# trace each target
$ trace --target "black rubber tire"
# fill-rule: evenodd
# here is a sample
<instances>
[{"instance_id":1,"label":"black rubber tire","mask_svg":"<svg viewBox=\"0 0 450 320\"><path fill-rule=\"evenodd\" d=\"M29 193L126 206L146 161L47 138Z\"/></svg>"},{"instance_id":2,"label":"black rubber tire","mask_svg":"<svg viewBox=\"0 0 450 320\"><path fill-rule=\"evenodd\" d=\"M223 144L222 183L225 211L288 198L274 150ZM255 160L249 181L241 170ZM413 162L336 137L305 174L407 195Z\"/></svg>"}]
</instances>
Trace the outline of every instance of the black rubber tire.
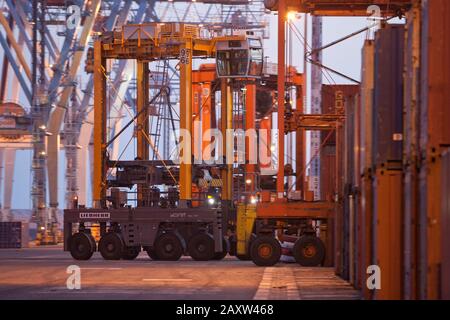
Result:
<instances>
[{"instance_id":1,"label":"black rubber tire","mask_svg":"<svg viewBox=\"0 0 450 320\"><path fill-rule=\"evenodd\" d=\"M168 232L170 233L165 233L159 236L155 241L153 249L156 256L158 260L171 261L176 261L180 259L184 251L183 247L182 242L179 237L176 233Z\"/></svg>"},{"instance_id":2,"label":"black rubber tire","mask_svg":"<svg viewBox=\"0 0 450 320\"><path fill-rule=\"evenodd\" d=\"M151 259L156 261L160 260L158 256L157 256L155 251L154 248L148 248L144 251L146 251L148 255Z\"/></svg>"},{"instance_id":3,"label":"black rubber tire","mask_svg":"<svg viewBox=\"0 0 450 320\"><path fill-rule=\"evenodd\" d=\"M106 260L121 260L123 252L125 247L121 236L117 233L113 232L109 232L102 237L99 242L98 248L102 256Z\"/></svg>"},{"instance_id":4,"label":"black rubber tire","mask_svg":"<svg viewBox=\"0 0 450 320\"><path fill-rule=\"evenodd\" d=\"M92 256L95 250L96 244L95 246L95 241L92 236L83 232L79 232L72 235L69 240L69 250L72 257L76 260L89 260Z\"/></svg>"},{"instance_id":5,"label":"black rubber tire","mask_svg":"<svg viewBox=\"0 0 450 320\"><path fill-rule=\"evenodd\" d=\"M122 253L122 259L127 260L132 260L136 259L139 254L140 254L141 248L140 246L128 246L130 247L125 246Z\"/></svg>"},{"instance_id":6,"label":"black rubber tire","mask_svg":"<svg viewBox=\"0 0 450 320\"><path fill-rule=\"evenodd\" d=\"M196 235L192 236L188 243L188 250L189 254L194 260L199 261L206 261L211 260L215 257L215 253L214 246L215 248L213 236L209 234L201 232L203 233L197 233Z\"/></svg>"},{"instance_id":7,"label":"black rubber tire","mask_svg":"<svg viewBox=\"0 0 450 320\"><path fill-rule=\"evenodd\" d=\"M321 239L315 236L306 235L299 238L295 243L293 249L293 255L297 263L298 263L302 266L309 267L319 266L323 263L325 256L325 247Z\"/></svg>"},{"instance_id":8,"label":"black rubber tire","mask_svg":"<svg viewBox=\"0 0 450 320\"><path fill-rule=\"evenodd\" d=\"M250 239L247 252L245 255L237 255L236 253L236 256L239 260L244 261L251 261L250 250L252 243L256 238L257 237L256 234L252 233L252 236L251 234ZM236 251L235 252L237 253L237 248L235 248ZM237 247L237 243L235 243L236 247Z\"/></svg>"},{"instance_id":9,"label":"black rubber tire","mask_svg":"<svg viewBox=\"0 0 450 320\"><path fill-rule=\"evenodd\" d=\"M278 240L271 236L265 235L261 235L256 238L252 243L250 249L250 255L253 262L258 266L272 266L279 262L281 255L281 246Z\"/></svg>"},{"instance_id":10,"label":"black rubber tire","mask_svg":"<svg viewBox=\"0 0 450 320\"><path fill-rule=\"evenodd\" d=\"M237 241L235 235L233 235L229 237L229 246L230 244L229 254L232 256L236 256L237 252Z\"/></svg>"},{"instance_id":11,"label":"black rubber tire","mask_svg":"<svg viewBox=\"0 0 450 320\"><path fill-rule=\"evenodd\" d=\"M250 261L251 259L250 254L246 254L244 255L236 255L237 258L241 261Z\"/></svg>"},{"instance_id":12,"label":"black rubber tire","mask_svg":"<svg viewBox=\"0 0 450 320\"><path fill-rule=\"evenodd\" d=\"M224 259L227 255L230 249L229 241L224 236L222 245L223 247L223 251L221 252L215 252L213 259L214 260L220 260Z\"/></svg>"}]
</instances>

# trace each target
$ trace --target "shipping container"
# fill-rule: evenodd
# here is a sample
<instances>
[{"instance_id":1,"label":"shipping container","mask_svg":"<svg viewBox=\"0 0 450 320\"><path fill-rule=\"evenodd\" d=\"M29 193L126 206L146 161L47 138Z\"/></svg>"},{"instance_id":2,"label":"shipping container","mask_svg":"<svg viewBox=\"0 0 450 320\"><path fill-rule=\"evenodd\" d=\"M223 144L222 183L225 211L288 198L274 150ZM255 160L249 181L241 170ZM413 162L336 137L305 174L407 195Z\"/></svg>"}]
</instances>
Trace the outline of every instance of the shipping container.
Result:
<instances>
[{"instance_id":1,"label":"shipping container","mask_svg":"<svg viewBox=\"0 0 450 320\"><path fill-rule=\"evenodd\" d=\"M28 223L22 222L0 222L0 249L24 248L29 246L29 230Z\"/></svg>"},{"instance_id":2,"label":"shipping container","mask_svg":"<svg viewBox=\"0 0 450 320\"><path fill-rule=\"evenodd\" d=\"M417 169L420 161L419 142L419 120L418 118L420 95L420 6L416 5L406 14L405 55L404 94L404 120L403 159L404 181L404 196L403 200L404 216L404 237L403 241L404 249L403 255L404 265L404 299L417 299L418 258L420 255L418 251L417 233L418 223L418 174Z\"/></svg>"},{"instance_id":3,"label":"shipping container","mask_svg":"<svg viewBox=\"0 0 450 320\"><path fill-rule=\"evenodd\" d=\"M343 156L344 160L343 164L344 180L343 207L343 221L342 244L343 256L342 260L343 266L343 270L342 277L347 280L354 284L354 263L355 255L354 249L356 244L356 240L354 236L355 208L354 202L355 196L354 176L355 172L354 154L355 140L355 102L357 97L347 99L345 106L345 113L346 117L344 135L344 149Z\"/></svg>"},{"instance_id":4,"label":"shipping container","mask_svg":"<svg viewBox=\"0 0 450 320\"><path fill-rule=\"evenodd\" d=\"M367 300L372 299L374 291L369 289L366 284L367 280L367 271L368 267L375 264L373 253L374 243L374 235L373 231L374 227L373 212L373 177L367 174L361 178L360 185L360 196L358 199L358 209L361 214L361 217L359 221L360 237L361 248L359 264L360 263L359 269L362 271L358 275L361 286L363 298Z\"/></svg>"},{"instance_id":5,"label":"shipping container","mask_svg":"<svg viewBox=\"0 0 450 320\"><path fill-rule=\"evenodd\" d=\"M321 199L327 201L332 201L334 196L336 193L336 147L331 145L326 145L322 148L320 157L321 167Z\"/></svg>"},{"instance_id":6,"label":"shipping container","mask_svg":"<svg viewBox=\"0 0 450 320\"><path fill-rule=\"evenodd\" d=\"M345 174L344 170L345 162L344 156L345 136L345 127L340 125L336 132L336 145L337 149L336 151L337 155L336 168L336 180L335 180L338 199L336 206L336 211L337 213L333 222L334 224L334 253L335 273L342 277L344 274L344 265L343 242L344 234L343 230L344 220L343 214L344 206L343 198L345 193Z\"/></svg>"},{"instance_id":7,"label":"shipping container","mask_svg":"<svg viewBox=\"0 0 450 320\"><path fill-rule=\"evenodd\" d=\"M420 117L421 121L421 149L430 153L435 153L441 146L445 148L450 146L450 110L449 106L450 100L450 25L449 17L450 13L450 2L446 0L423 1L422 20L422 54L421 58L422 80L421 113Z\"/></svg>"},{"instance_id":8,"label":"shipping container","mask_svg":"<svg viewBox=\"0 0 450 320\"><path fill-rule=\"evenodd\" d=\"M359 123L360 129L360 150L359 155L360 161L360 175L364 175L365 172L372 167L372 143L373 145L372 136L373 132L372 128L373 122L373 102L374 80L374 60L375 48L374 41L370 40L366 40L362 50L362 67L361 78L360 101L360 119Z\"/></svg>"},{"instance_id":9,"label":"shipping container","mask_svg":"<svg viewBox=\"0 0 450 320\"><path fill-rule=\"evenodd\" d=\"M356 201L359 214L359 219L357 223L359 238L359 253L357 281L360 285L362 292L362 297L367 300L372 299L374 291L369 289L366 284L367 278L367 268L371 265L375 265L373 253L374 248L373 191L372 162L373 154L372 149L373 141L372 137L373 133L373 104L374 82L375 78L374 69L375 44L373 40L366 40L363 46L362 53L362 59L361 80L358 111L355 115L357 126L357 130L355 134L359 135L359 146L355 151L356 157L360 158L357 162L359 166L354 169L357 173L358 187L359 193Z\"/></svg>"},{"instance_id":10,"label":"shipping container","mask_svg":"<svg viewBox=\"0 0 450 320\"><path fill-rule=\"evenodd\" d=\"M343 237L342 241L343 259L343 277L348 280L357 288L361 288L361 273L366 273L361 268L362 251L361 234L361 222L362 218L359 205L359 188L360 184L359 165L360 141L360 98L358 93L351 98L347 99L345 105L345 113L346 117L345 126L345 141L343 157L344 182L343 205Z\"/></svg>"},{"instance_id":11,"label":"shipping container","mask_svg":"<svg viewBox=\"0 0 450 320\"><path fill-rule=\"evenodd\" d=\"M442 163L442 184L441 188L442 192L442 204L441 208L442 224L442 232L441 245L443 249L442 252L441 283L441 298L445 300L450 300L450 248L449 250L450 242L450 149L446 149L448 150L443 154Z\"/></svg>"},{"instance_id":12,"label":"shipping container","mask_svg":"<svg viewBox=\"0 0 450 320\"><path fill-rule=\"evenodd\" d=\"M418 267L419 275L418 291L420 299L436 299L440 297L442 283L441 272L443 253L450 250L448 243L442 248L443 225L441 219L443 192L441 187L443 166L442 153L450 144L450 89L450 47L448 39L450 38L450 26L448 18L450 14L450 2L445 0L422 1L421 24L421 50L420 65L421 71L419 125L421 163L419 181L419 195L418 199L419 217L418 239L419 251L419 263Z\"/></svg>"},{"instance_id":13,"label":"shipping container","mask_svg":"<svg viewBox=\"0 0 450 320\"><path fill-rule=\"evenodd\" d=\"M322 114L334 114L343 115L345 112L345 104L349 99L353 99L355 95L359 93L359 85L322 85ZM332 134L327 140L326 145L335 145L336 141L335 134ZM329 133L329 131L322 131L321 136L322 143Z\"/></svg>"},{"instance_id":14,"label":"shipping container","mask_svg":"<svg viewBox=\"0 0 450 320\"><path fill-rule=\"evenodd\" d=\"M403 295L403 279L402 275L403 265L403 247L402 243L403 237L403 230L402 189L402 170L376 170L373 183L373 213L374 237L373 260L375 265L379 266L381 273L381 289L374 292L374 298L380 300L393 300L402 299Z\"/></svg>"},{"instance_id":15,"label":"shipping container","mask_svg":"<svg viewBox=\"0 0 450 320\"><path fill-rule=\"evenodd\" d=\"M391 162L402 162L403 124L403 78L404 56L404 25L388 25L376 32L375 41L375 69L373 111L373 163L375 166L380 165L388 166Z\"/></svg>"},{"instance_id":16,"label":"shipping container","mask_svg":"<svg viewBox=\"0 0 450 320\"><path fill-rule=\"evenodd\" d=\"M344 158L345 146L345 126L340 126L336 132L322 131L321 136L321 140L323 145L320 156L321 166L321 200L333 201L337 193L342 197L344 193L344 183L345 177L344 166L345 162ZM330 266L334 263L336 274L348 279L349 275L349 247L350 245L348 232L342 232L344 226L348 229L348 217L346 218L341 214L344 209L344 203L341 198L337 210L339 213L333 221L329 221L328 230L334 230L334 254L330 251L326 258L326 265ZM356 95L359 93L359 85L322 85L322 114L345 114L345 106L349 101L353 103ZM325 144L324 139L329 136ZM331 240L329 243L331 248Z\"/></svg>"}]
</instances>

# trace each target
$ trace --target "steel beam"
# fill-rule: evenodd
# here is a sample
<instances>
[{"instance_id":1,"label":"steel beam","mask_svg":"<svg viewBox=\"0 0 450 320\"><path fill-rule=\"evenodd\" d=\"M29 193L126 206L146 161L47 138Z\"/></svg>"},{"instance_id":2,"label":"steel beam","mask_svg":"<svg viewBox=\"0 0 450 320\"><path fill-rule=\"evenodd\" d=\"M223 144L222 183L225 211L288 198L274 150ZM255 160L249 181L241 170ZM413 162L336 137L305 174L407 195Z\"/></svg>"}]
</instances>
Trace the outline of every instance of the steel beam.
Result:
<instances>
[{"instance_id":1,"label":"steel beam","mask_svg":"<svg viewBox=\"0 0 450 320\"><path fill-rule=\"evenodd\" d=\"M149 135L149 114L148 110L149 96L149 62L137 61L137 77L136 81L137 91L137 95L136 114L139 114L136 120L136 124L137 158L143 160L149 160L149 141L146 139L152 139ZM138 205L143 205L145 185L138 185L137 194Z\"/></svg>"},{"instance_id":2,"label":"steel beam","mask_svg":"<svg viewBox=\"0 0 450 320\"><path fill-rule=\"evenodd\" d=\"M12 206L12 196L14 177L14 173L16 153L16 149L4 149L4 181L3 204L3 209L8 213Z\"/></svg>"},{"instance_id":3,"label":"steel beam","mask_svg":"<svg viewBox=\"0 0 450 320\"><path fill-rule=\"evenodd\" d=\"M103 57L102 52L102 43L98 40L94 45L94 132L93 179L92 183L93 193L93 204L95 208L100 208L104 205L103 201L106 195L106 187L104 183L106 175L106 169L104 161L105 157L106 147L106 81L104 73L106 66L106 61Z\"/></svg>"},{"instance_id":4,"label":"steel beam","mask_svg":"<svg viewBox=\"0 0 450 320\"><path fill-rule=\"evenodd\" d=\"M86 18L82 33L79 41L74 46L74 42L79 24L72 29L66 28L66 34L59 57L59 59L54 65L54 73L48 87L49 97L49 102L51 105L55 101L58 94L58 89L61 84L61 79L63 78L65 66L71 55L71 50L77 49L74 54L74 58L69 71L66 82L74 81L74 75L76 75L79 65L75 64L77 60L81 60L81 58L84 53L84 48L90 38L90 34L101 4L101 0L94 0L92 4L92 11L88 17ZM66 93L64 97L67 101L70 96ZM59 103L54 111L60 107L61 103ZM70 85L65 89L71 90ZM64 102L61 97L60 102ZM79 48L83 48L80 52ZM65 103L63 107L65 109ZM61 112L57 112L58 115Z\"/></svg>"},{"instance_id":5,"label":"steel beam","mask_svg":"<svg viewBox=\"0 0 450 320\"><path fill-rule=\"evenodd\" d=\"M31 79L31 71L28 64L25 59L22 53L22 51L19 45L16 41L12 30L11 29L7 20L4 16L2 12L0 10L0 23L3 27L7 36L9 42L13 48L15 52L16 56L20 63L24 71L28 78L29 79Z\"/></svg>"},{"instance_id":6,"label":"steel beam","mask_svg":"<svg viewBox=\"0 0 450 320\"><path fill-rule=\"evenodd\" d=\"M192 133L192 55L193 53L191 40L185 43L184 49L186 54L184 63L180 61L180 131L185 131L185 133ZM183 154L179 156L181 157L180 170L180 179L179 183L180 187L180 207L186 207L192 198L192 152L191 139L184 135L184 139L189 141L183 141Z\"/></svg>"},{"instance_id":7,"label":"steel beam","mask_svg":"<svg viewBox=\"0 0 450 320\"><path fill-rule=\"evenodd\" d=\"M77 168L79 191L79 204L87 205L87 193L86 164L88 157L89 144L90 144L92 136L94 119L94 109L88 110L92 95L93 81L93 76L90 76L85 89L83 98L81 102L80 109L81 118L78 122L82 123L80 130L80 137L78 143L80 147L78 154L79 159ZM115 25L119 27L127 22L127 18L131 7L131 1L127 1L124 6L120 10L120 14L118 19L114 19L111 17L107 20L106 27L111 31ZM138 10L138 13L133 22L134 23L141 23L145 16L146 8L148 4L146 0L141 0ZM119 63L119 71L115 76L120 78L123 73L128 74L130 63L124 60ZM119 97L121 97L122 88L123 84L121 84L118 90L119 94L113 96L112 105L114 105ZM91 164L93 163L93 159L91 156ZM129 80L125 86L128 87ZM116 25L113 24L115 20Z\"/></svg>"},{"instance_id":8,"label":"steel beam","mask_svg":"<svg viewBox=\"0 0 450 320\"><path fill-rule=\"evenodd\" d=\"M278 167L276 188L277 192L277 199L281 201L284 200L284 142L285 138L284 127L284 116L285 110L284 106L285 98L285 77L286 73L285 68L285 34L287 13L286 0L279 0L278 9L278 77L277 81L278 103Z\"/></svg>"},{"instance_id":9,"label":"steel beam","mask_svg":"<svg viewBox=\"0 0 450 320\"><path fill-rule=\"evenodd\" d=\"M29 37L29 33L31 33L31 27L27 28L26 21L20 14L19 11L22 8L19 6L16 7L12 0L6 0L7 3L9 8L9 12L12 16L19 30L20 35L25 38L25 43L28 48L30 52L32 52L32 48L31 41Z\"/></svg>"},{"instance_id":10,"label":"steel beam","mask_svg":"<svg viewBox=\"0 0 450 320\"><path fill-rule=\"evenodd\" d=\"M257 153L256 146L256 111L256 83L246 84L245 99L246 97L245 106L245 129L249 134L248 138L246 135L246 142L245 144L246 148L245 183L245 189L246 193L253 196L256 189L256 164L249 164L253 157L255 157ZM246 183L248 179L250 183ZM254 136L252 131L254 131Z\"/></svg>"},{"instance_id":11,"label":"steel beam","mask_svg":"<svg viewBox=\"0 0 450 320\"><path fill-rule=\"evenodd\" d=\"M59 133L63 122L67 104L71 96L74 89L74 85L70 84L66 87L65 87L58 102L50 116L48 123L48 131L52 134L48 138L47 152L48 156L47 162L48 168L48 172L58 172L59 145L60 139ZM100 9L101 0L94 0L92 3L92 11L90 16L85 19L84 26L77 46L81 48L85 48L91 36L92 29L94 25L97 15ZM56 208L58 205L58 174L48 175L49 189L49 194L50 206ZM75 82L77 74L84 52L84 50L77 50L74 54L67 77L67 82ZM52 94L51 90L49 87L50 97ZM55 85L53 78L51 83Z\"/></svg>"},{"instance_id":12,"label":"steel beam","mask_svg":"<svg viewBox=\"0 0 450 320\"><path fill-rule=\"evenodd\" d=\"M20 83L26 97L31 104L32 97L31 96L31 92L27 83L25 79L21 73L20 70L19 66L18 66L14 57L11 52L7 42L5 38L1 32L0 35L0 43L4 50L4 54L5 54L19 82Z\"/></svg>"}]
</instances>

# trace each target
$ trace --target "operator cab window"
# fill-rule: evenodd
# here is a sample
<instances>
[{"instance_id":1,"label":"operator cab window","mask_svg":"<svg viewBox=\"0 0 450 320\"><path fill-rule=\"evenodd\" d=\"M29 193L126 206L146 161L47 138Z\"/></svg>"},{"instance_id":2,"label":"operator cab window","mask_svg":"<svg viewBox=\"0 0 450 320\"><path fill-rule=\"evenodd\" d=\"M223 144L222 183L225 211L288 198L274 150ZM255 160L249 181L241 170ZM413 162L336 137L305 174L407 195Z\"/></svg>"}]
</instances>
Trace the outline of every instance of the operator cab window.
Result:
<instances>
[{"instance_id":1,"label":"operator cab window","mask_svg":"<svg viewBox=\"0 0 450 320\"><path fill-rule=\"evenodd\" d=\"M261 76L263 68L263 51L261 41L257 39L249 39L241 41L230 41L221 44L221 49L217 49L216 56L217 72L219 77L257 77Z\"/></svg>"}]
</instances>

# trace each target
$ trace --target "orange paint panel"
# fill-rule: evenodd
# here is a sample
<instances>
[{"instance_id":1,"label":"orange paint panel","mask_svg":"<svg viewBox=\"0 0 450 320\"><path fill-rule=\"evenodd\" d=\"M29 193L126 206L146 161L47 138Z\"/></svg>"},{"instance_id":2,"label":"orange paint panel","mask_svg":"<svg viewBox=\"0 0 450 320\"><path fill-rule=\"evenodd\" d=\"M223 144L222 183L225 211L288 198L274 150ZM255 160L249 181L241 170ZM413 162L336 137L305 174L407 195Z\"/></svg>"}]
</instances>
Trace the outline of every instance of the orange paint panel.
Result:
<instances>
[{"instance_id":1,"label":"orange paint panel","mask_svg":"<svg viewBox=\"0 0 450 320\"><path fill-rule=\"evenodd\" d=\"M441 298L445 300L450 300L450 250L447 249L450 243L450 149L447 149L442 159L442 173L441 180L442 199L441 205L442 233L441 242L442 248L447 248L442 251L441 278Z\"/></svg>"},{"instance_id":2,"label":"orange paint panel","mask_svg":"<svg viewBox=\"0 0 450 320\"><path fill-rule=\"evenodd\" d=\"M375 261L381 270L381 289L375 291L375 298L381 300L401 299L403 295L402 291L403 245L402 247L403 235L402 231L403 221L402 198L403 191L402 188L402 171L388 171L378 170L376 174L374 186L374 215L376 220L375 239Z\"/></svg>"},{"instance_id":3,"label":"orange paint panel","mask_svg":"<svg viewBox=\"0 0 450 320\"><path fill-rule=\"evenodd\" d=\"M326 219L334 216L335 208L335 204L331 202L280 202L276 202L264 203L259 203L257 206L257 218L307 218Z\"/></svg>"},{"instance_id":4,"label":"orange paint panel","mask_svg":"<svg viewBox=\"0 0 450 320\"><path fill-rule=\"evenodd\" d=\"M372 292L367 289L366 282L367 278L366 271L368 266L372 265L372 256L373 252L372 248L373 230L373 193L372 178L369 176L363 176L360 182L361 188L361 194L358 205L361 216L359 229L360 229L361 254L360 265L360 281L364 298L368 300L372 298Z\"/></svg>"},{"instance_id":5,"label":"orange paint panel","mask_svg":"<svg viewBox=\"0 0 450 320\"><path fill-rule=\"evenodd\" d=\"M426 181L427 191L427 218L428 222L427 235L427 244L428 266L427 284L428 288L427 299L439 299L440 281L440 266L442 258L441 245L441 187L440 189L442 176L441 175L442 160L440 159L435 162L428 165Z\"/></svg>"},{"instance_id":6,"label":"orange paint panel","mask_svg":"<svg viewBox=\"0 0 450 320\"><path fill-rule=\"evenodd\" d=\"M450 2L447 0L434 0L428 2L428 18L423 22L428 24L428 34L424 35L423 41L427 47L427 75L428 99L427 103L428 121L428 135L426 138L428 143L423 145L431 152L433 148L436 149L443 145L450 146L450 127L448 123L450 119L450 110L449 106L450 100L450 41L448 40L450 35L450 21L448 18L450 14Z\"/></svg>"}]
</instances>

